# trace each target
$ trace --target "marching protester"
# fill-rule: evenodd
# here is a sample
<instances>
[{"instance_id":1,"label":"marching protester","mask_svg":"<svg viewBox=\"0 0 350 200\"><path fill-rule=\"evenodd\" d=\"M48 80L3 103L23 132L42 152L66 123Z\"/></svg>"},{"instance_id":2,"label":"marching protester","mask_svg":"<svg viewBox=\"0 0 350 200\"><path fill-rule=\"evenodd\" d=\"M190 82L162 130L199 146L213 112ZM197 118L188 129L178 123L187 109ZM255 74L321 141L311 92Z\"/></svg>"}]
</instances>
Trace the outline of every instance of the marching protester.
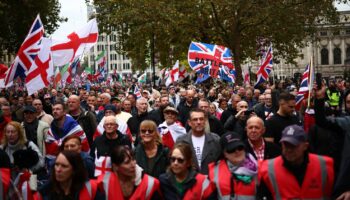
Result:
<instances>
[{"instance_id":1,"label":"marching protester","mask_svg":"<svg viewBox=\"0 0 350 200\"><path fill-rule=\"evenodd\" d=\"M63 200L70 199L76 199L99 200L106 199L101 195L97 195L98 191L98 186L97 181L93 180L88 180L86 170L83 162L81 157L79 153L72 151L63 151L58 154L48 183L41 188L38 192L34 194L34 199L44 199L42 200L51 199Z\"/></svg>"},{"instance_id":2,"label":"marching protester","mask_svg":"<svg viewBox=\"0 0 350 200\"><path fill-rule=\"evenodd\" d=\"M192 145L192 152L194 160L195 169L201 173L208 174L208 164L217 160L221 153L220 138L216 133L206 132L205 125L206 127L207 117L206 112L198 108L194 108L189 112L189 116L188 123L191 129L186 135L179 137L176 141L176 143L184 142Z\"/></svg>"},{"instance_id":3,"label":"marching protester","mask_svg":"<svg viewBox=\"0 0 350 200\"><path fill-rule=\"evenodd\" d=\"M102 174L98 177L99 183L105 194L106 200L123 199L151 199L153 200L162 199L160 191L160 186L159 181L155 178L144 173L142 168L137 165L132 151L129 147L125 146L118 146L111 151L112 172L107 172Z\"/></svg>"},{"instance_id":4,"label":"marching protester","mask_svg":"<svg viewBox=\"0 0 350 200\"><path fill-rule=\"evenodd\" d=\"M140 143L136 146L135 151L135 158L138 165L143 169L145 173L154 177L157 178L163 173L164 173L169 164L168 158L169 150L168 148L162 145L161 137L158 131L157 126L154 121L148 120L144 120L140 125L140 139L141 137Z\"/></svg>"},{"instance_id":5,"label":"marching protester","mask_svg":"<svg viewBox=\"0 0 350 200\"><path fill-rule=\"evenodd\" d=\"M250 154L246 152L245 147L240 135L234 132L226 132L220 139L221 146L223 150L223 154L222 159L215 163L211 163L209 166L209 179L215 183L218 195L216 199L255 199L257 193L256 189L258 184L257 181L258 167L256 159Z\"/></svg>"},{"instance_id":6,"label":"marching protester","mask_svg":"<svg viewBox=\"0 0 350 200\"><path fill-rule=\"evenodd\" d=\"M331 197L334 180L333 160L329 157L312 154L307 152L308 147L307 136L303 128L297 125L290 125L284 129L280 140L282 147L282 155L273 159L261 161L259 164L259 180L261 180L261 184L259 194L259 198L274 199L290 199L294 198L301 199L330 199Z\"/></svg>"},{"instance_id":7,"label":"marching protester","mask_svg":"<svg viewBox=\"0 0 350 200\"><path fill-rule=\"evenodd\" d=\"M181 123L177 120L178 112L176 108L169 106L168 106L163 110L165 121L158 126L159 131L161 136L163 145L169 148L170 149L172 149L178 137L179 137L186 134L186 130Z\"/></svg>"},{"instance_id":8,"label":"marching protester","mask_svg":"<svg viewBox=\"0 0 350 200\"><path fill-rule=\"evenodd\" d=\"M189 144L183 143L179 143L175 145L170 154L170 160L171 162L169 170L164 174L159 177L160 185L165 200L180 199L217 199L214 184L208 180L206 176L197 172L193 168L193 157L191 147Z\"/></svg>"}]
</instances>

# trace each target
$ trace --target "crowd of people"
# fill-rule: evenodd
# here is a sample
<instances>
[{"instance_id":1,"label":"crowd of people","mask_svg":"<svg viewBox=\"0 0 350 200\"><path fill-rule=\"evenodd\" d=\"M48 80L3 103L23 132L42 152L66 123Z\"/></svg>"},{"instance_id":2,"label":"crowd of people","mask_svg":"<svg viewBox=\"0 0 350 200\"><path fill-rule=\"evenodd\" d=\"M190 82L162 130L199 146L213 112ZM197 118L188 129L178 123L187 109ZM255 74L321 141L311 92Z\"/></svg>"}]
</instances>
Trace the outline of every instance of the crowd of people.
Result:
<instances>
[{"instance_id":1,"label":"crowd of people","mask_svg":"<svg viewBox=\"0 0 350 200\"><path fill-rule=\"evenodd\" d=\"M142 89L139 96L133 91L136 83L125 86L117 84L106 87L67 87L60 89L46 88L30 95L21 90L1 90L0 95L0 181L0 199L167 199L235 199L239 200L262 199L327 199L350 200L350 83L342 80L330 79L311 91L309 97L296 105L297 86L293 81L278 81L274 84L265 83L256 88L249 85L241 86L217 82L213 83L196 85L177 83L169 87L161 86L152 88L146 85L138 85Z\"/></svg>"}]
</instances>

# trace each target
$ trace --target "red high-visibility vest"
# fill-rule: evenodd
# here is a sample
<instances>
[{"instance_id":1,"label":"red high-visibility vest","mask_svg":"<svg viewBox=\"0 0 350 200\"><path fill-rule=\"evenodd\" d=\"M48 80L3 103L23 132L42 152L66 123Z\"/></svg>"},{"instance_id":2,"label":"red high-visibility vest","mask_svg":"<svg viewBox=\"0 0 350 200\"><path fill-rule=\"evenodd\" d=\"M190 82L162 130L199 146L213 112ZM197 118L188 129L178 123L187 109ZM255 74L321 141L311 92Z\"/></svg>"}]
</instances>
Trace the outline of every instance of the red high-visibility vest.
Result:
<instances>
[{"instance_id":1,"label":"red high-visibility vest","mask_svg":"<svg viewBox=\"0 0 350 200\"><path fill-rule=\"evenodd\" d=\"M206 199L213 193L215 189L215 185L211 182L209 180L206 175L205 175L198 173L195 178L196 179L196 183L194 184L192 188L188 189L185 194L183 200L191 200Z\"/></svg>"},{"instance_id":2,"label":"red high-visibility vest","mask_svg":"<svg viewBox=\"0 0 350 200\"><path fill-rule=\"evenodd\" d=\"M308 153L309 160L302 186L300 186L295 176L288 170L283 166L283 160L282 155L274 159L261 161L259 163L259 180L263 180L266 185L273 196L275 200L300 199L311 199L315 200L320 199L329 199L331 196L334 180L333 162L332 158L324 156L320 156L313 154Z\"/></svg>"},{"instance_id":3,"label":"red high-visibility vest","mask_svg":"<svg viewBox=\"0 0 350 200\"><path fill-rule=\"evenodd\" d=\"M0 178L1 182L0 187L0 196L2 199L6 199L8 195L8 192L10 184L11 177L11 173L9 168L0 168Z\"/></svg>"},{"instance_id":4,"label":"red high-visibility vest","mask_svg":"<svg viewBox=\"0 0 350 200\"><path fill-rule=\"evenodd\" d=\"M209 176L210 180L214 182L216 186L218 193L219 199L226 200L230 200L231 198L231 194L234 194L234 199L241 200L239 199L250 200L255 200L256 198L256 192L257 184L256 177L248 184L243 183L242 181L238 181L235 179L233 179L233 183L232 185L231 178L232 175L228 168L226 160L222 159L224 160L221 160L217 163L211 163L209 166ZM231 191L233 187L234 191Z\"/></svg>"},{"instance_id":5,"label":"red high-visibility vest","mask_svg":"<svg viewBox=\"0 0 350 200\"><path fill-rule=\"evenodd\" d=\"M98 187L98 182L95 180L86 181L84 186L79 193L79 200L94 200L95 198ZM38 192L37 191L34 195L33 199L36 200L43 200L43 199L42 195Z\"/></svg>"},{"instance_id":6,"label":"red high-visibility vest","mask_svg":"<svg viewBox=\"0 0 350 200\"><path fill-rule=\"evenodd\" d=\"M99 185L105 193L106 195L106 200L122 200L124 199L122 191L118 177L115 173L107 172L105 174L101 174L98 178L99 182ZM129 200L150 200L153 195L155 191L159 191L160 185L159 186L159 181L155 178L146 174L144 174L142 178L141 183L139 184Z\"/></svg>"}]
</instances>

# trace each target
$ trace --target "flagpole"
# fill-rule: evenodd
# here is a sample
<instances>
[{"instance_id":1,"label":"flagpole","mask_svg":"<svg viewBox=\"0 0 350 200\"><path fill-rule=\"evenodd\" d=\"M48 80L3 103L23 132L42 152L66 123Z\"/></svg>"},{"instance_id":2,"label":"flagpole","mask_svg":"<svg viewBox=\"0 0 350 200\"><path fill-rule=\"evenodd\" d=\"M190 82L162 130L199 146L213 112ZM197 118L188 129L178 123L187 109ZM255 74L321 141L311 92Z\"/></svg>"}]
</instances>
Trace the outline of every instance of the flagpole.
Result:
<instances>
[{"instance_id":1,"label":"flagpole","mask_svg":"<svg viewBox=\"0 0 350 200\"><path fill-rule=\"evenodd\" d=\"M308 101L307 108L310 108L311 94L313 82L313 75L314 71L313 66L313 56L311 56L310 63L309 77L308 92Z\"/></svg>"}]
</instances>

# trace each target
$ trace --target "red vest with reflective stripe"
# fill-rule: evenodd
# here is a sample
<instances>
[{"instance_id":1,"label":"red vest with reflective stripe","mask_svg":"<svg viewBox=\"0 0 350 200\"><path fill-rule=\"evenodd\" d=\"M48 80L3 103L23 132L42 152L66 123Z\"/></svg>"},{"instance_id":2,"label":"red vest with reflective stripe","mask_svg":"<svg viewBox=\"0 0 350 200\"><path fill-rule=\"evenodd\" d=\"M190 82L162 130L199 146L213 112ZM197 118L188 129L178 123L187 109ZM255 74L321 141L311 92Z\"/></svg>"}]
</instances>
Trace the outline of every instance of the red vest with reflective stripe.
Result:
<instances>
[{"instance_id":1,"label":"red vest with reflective stripe","mask_svg":"<svg viewBox=\"0 0 350 200\"><path fill-rule=\"evenodd\" d=\"M217 164L213 163L212 162L209 166L209 176L210 180L214 182L218 191L218 196L219 194L220 199L231 199L231 191L233 187L234 189L233 193L234 195L234 199L243 199L247 200L250 199L254 200L256 195L256 180L255 178L248 184L243 183L242 181L238 181L235 179L233 179L233 186L232 188L231 181L231 176L232 176L227 165L226 160L220 160Z\"/></svg>"},{"instance_id":2,"label":"red vest with reflective stripe","mask_svg":"<svg viewBox=\"0 0 350 200\"><path fill-rule=\"evenodd\" d=\"M263 180L266 185L274 197L274 199L319 199L330 198L331 196L334 179L333 162L331 158L323 156L319 156L314 154L309 154L309 162L306 171L302 186L300 186L295 176L283 166L283 160L281 156L274 159L261 161L259 163L259 179Z\"/></svg>"},{"instance_id":3,"label":"red vest with reflective stripe","mask_svg":"<svg viewBox=\"0 0 350 200\"><path fill-rule=\"evenodd\" d=\"M79 200L94 200L95 198L98 187L98 182L95 180L91 180L86 182L85 181L84 187L82 189L79 193ZM36 200L43 200L43 198L39 192L36 192L34 195L33 199Z\"/></svg>"},{"instance_id":4,"label":"red vest with reflective stripe","mask_svg":"<svg viewBox=\"0 0 350 200\"><path fill-rule=\"evenodd\" d=\"M106 200L122 200L124 199L122 191L118 177L115 173L106 172L105 174L102 174L98 177L99 185L102 188L106 195ZM129 199L130 200L150 200L153 195L155 191L159 190L160 187L159 182L157 179L150 176L146 174L144 174L140 183L132 195Z\"/></svg>"},{"instance_id":5,"label":"red vest with reflective stripe","mask_svg":"<svg viewBox=\"0 0 350 200\"><path fill-rule=\"evenodd\" d=\"M0 188L0 196L2 199L6 199L6 197L7 197L10 184L11 176L10 169L8 168L0 168L0 179L1 183Z\"/></svg>"},{"instance_id":6,"label":"red vest with reflective stripe","mask_svg":"<svg viewBox=\"0 0 350 200\"><path fill-rule=\"evenodd\" d=\"M195 178L196 180L196 181L195 185L191 188L187 190L184 196L183 200L191 200L206 199L214 192L215 188L215 186L209 180L205 175L198 173Z\"/></svg>"}]
</instances>

